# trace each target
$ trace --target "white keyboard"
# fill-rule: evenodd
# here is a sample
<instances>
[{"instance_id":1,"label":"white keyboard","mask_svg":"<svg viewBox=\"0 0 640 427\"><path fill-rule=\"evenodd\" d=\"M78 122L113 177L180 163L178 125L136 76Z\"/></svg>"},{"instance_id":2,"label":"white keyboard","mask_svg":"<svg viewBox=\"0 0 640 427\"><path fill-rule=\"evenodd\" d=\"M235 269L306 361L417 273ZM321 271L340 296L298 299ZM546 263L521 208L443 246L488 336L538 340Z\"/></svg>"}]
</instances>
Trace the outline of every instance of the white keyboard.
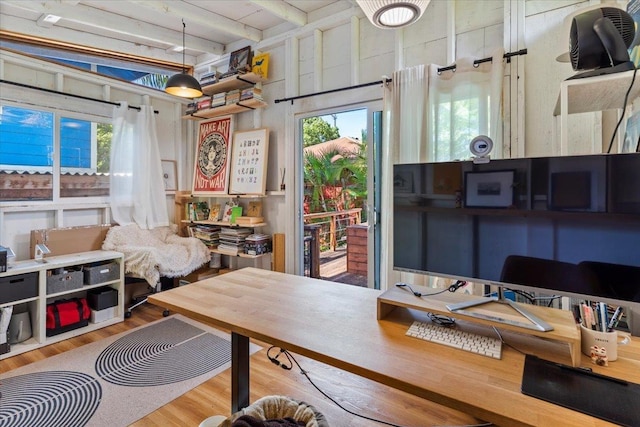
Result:
<instances>
[{"instance_id":1,"label":"white keyboard","mask_svg":"<svg viewBox=\"0 0 640 427\"><path fill-rule=\"evenodd\" d=\"M414 321L406 333L406 335L427 341L441 344L466 351L490 357L497 359L501 359L502 343L500 339L462 331L451 327L441 326L426 322Z\"/></svg>"}]
</instances>

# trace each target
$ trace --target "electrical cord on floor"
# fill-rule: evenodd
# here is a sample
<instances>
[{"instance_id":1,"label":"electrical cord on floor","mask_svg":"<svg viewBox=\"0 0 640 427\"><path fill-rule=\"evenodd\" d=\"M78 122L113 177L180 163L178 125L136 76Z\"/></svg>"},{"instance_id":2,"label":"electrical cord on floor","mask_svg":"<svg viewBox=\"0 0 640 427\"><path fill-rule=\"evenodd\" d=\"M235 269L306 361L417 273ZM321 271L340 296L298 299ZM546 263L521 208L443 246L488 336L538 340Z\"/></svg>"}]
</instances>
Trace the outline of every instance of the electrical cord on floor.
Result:
<instances>
[{"instance_id":1,"label":"electrical cord on floor","mask_svg":"<svg viewBox=\"0 0 640 427\"><path fill-rule=\"evenodd\" d=\"M631 82L628 88L624 98L624 104L623 102L622 112L615 128L608 148L607 153L608 154L610 153L618 130L624 117L629 95L635 81L636 75L638 69L634 67L634 71Z\"/></svg>"},{"instance_id":2,"label":"electrical cord on floor","mask_svg":"<svg viewBox=\"0 0 640 427\"><path fill-rule=\"evenodd\" d=\"M357 417L361 418L381 424L387 425L393 427L403 427L403 426L389 422L373 418L357 413L346 408L316 385L310 377L307 371L303 369L295 357L287 350L280 348L277 355L284 354L287 358L289 362L293 362L297 366L301 373L317 391L341 409L346 412ZM269 356L270 351L277 347L273 346L267 350L267 357L275 364L283 367L284 369L289 370L293 367L290 366L286 366L277 360L277 356L275 357ZM464 425L458 427L489 427L495 425L492 423L480 423L482 424Z\"/></svg>"}]
</instances>

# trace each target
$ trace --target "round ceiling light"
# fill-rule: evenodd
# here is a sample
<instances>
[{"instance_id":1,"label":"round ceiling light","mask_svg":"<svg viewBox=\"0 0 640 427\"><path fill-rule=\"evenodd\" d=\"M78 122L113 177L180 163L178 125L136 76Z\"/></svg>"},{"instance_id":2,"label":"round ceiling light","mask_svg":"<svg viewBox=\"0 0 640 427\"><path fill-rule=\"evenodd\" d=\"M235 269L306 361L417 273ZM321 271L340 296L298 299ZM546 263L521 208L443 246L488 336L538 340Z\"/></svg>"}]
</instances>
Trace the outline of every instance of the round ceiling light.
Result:
<instances>
[{"instance_id":1,"label":"round ceiling light","mask_svg":"<svg viewBox=\"0 0 640 427\"><path fill-rule=\"evenodd\" d=\"M413 23L421 17L431 0L356 0L358 4L372 24L378 28L389 29L404 27Z\"/></svg>"}]
</instances>

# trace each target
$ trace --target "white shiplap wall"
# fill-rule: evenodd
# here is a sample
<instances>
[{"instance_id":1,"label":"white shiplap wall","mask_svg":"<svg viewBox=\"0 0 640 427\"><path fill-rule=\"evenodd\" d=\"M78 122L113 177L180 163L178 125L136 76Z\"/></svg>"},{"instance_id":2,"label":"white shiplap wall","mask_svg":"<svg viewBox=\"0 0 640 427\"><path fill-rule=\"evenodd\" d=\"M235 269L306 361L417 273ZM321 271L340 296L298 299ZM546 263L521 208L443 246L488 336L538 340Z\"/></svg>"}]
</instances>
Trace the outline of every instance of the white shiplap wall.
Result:
<instances>
[{"instance_id":1,"label":"white shiplap wall","mask_svg":"<svg viewBox=\"0 0 640 427\"><path fill-rule=\"evenodd\" d=\"M382 96L382 91L370 88L345 92L328 97L309 98L295 103L273 103L276 99L378 80L399 68L428 63L449 65L452 56L486 57L497 47L510 48L518 34L525 34L519 43L528 49L523 68L524 92L516 92L522 99L508 99L506 117L522 114L525 128L522 152L527 156L556 154L555 138L557 123L551 114L557 98L560 81L572 74L571 65L556 63L557 47L563 33L562 18L579 7L589 5L590 1L518 0L459 1L455 2L432 0L422 20L403 30L382 30L374 27L365 19L350 11L341 12L333 19L310 19L308 26L282 34L276 34L252 47L271 53L270 80L262 89L269 105L266 109L235 115L235 128L244 130L256 127L269 127L270 142L267 190L278 190L281 170L286 167L288 190L294 183L295 114L320 110L328 105L337 106L367 101ZM99 78L92 81L84 79L79 87L91 96L102 97L107 86L111 100L128 100L137 106L145 101L145 95L161 114L158 119L162 158L178 160L180 189L191 187L191 171L193 166L194 122L179 120L182 102L161 93ZM28 257L28 230L63 225L100 223L107 219L102 208L68 209L63 206L47 206L37 210L0 207L0 244L12 246L20 258ZM294 248L292 224L295 218L293 193L288 191L286 196L273 196L265 200L265 210L269 227L264 232L284 232L287 236L287 248ZM572 143L571 153L585 152L593 146L592 140L602 139L592 131L599 128L599 115L591 113L571 127ZM225 63L225 57L215 62L202 62L196 65L196 74L208 71ZM2 58L4 78L21 78L29 73L7 71L11 58ZM56 78L41 70L31 83L48 85ZM525 30L504 23L518 22L509 15L521 12ZM173 198L167 197L168 207L173 208ZM58 71L74 77L76 72ZM519 102L524 106L524 112L516 108ZM31 66L22 64L20 68L28 70ZM162 60L165 53L156 55Z\"/></svg>"}]
</instances>

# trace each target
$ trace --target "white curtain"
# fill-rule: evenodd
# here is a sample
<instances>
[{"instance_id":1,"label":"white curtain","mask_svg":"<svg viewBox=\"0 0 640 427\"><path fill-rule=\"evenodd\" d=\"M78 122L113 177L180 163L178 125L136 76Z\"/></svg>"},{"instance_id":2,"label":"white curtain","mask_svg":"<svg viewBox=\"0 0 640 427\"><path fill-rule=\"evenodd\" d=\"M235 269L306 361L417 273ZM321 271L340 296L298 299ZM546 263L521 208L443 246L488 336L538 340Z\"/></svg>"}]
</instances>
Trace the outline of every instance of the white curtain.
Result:
<instances>
[{"instance_id":1,"label":"white curtain","mask_svg":"<svg viewBox=\"0 0 640 427\"><path fill-rule=\"evenodd\" d=\"M122 102L120 106L114 107L113 118L113 133L111 146L110 181L110 201L113 220L120 225L136 224L143 229L150 229L161 226L168 226L169 223L158 144L154 111L151 106L141 106L140 111L129 109L127 103Z\"/></svg>"},{"instance_id":2,"label":"white curtain","mask_svg":"<svg viewBox=\"0 0 640 427\"><path fill-rule=\"evenodd\" d=\"M474 65L474 58L464 58L457 60L455 71L449 70L438 73L439 66L431 64L429 74L429 151L428 161L441 161L470 159L469 142L478 135L487 135L494 141L494 147L491 158L502 158L502 92L504 73L504 49L497 49L492 56L492 61Z\"/></svg>"},{"instance_id":3,"label":"white curtain","mask_svg":"<svg viewBox=\"0 0 640 427\"><path fill-rule=\"evenodd\" d=\"M414 163L427 160L427 104L429 92L429 74L427 65L421 65L394 72L392 76L392 82L387 86L384 93L383 124L382 175L388 177L382 181L382 206L386 207L381 216L381 230L382 240L381 245L387 250L381 251L380 270L382 282L381 287L388 286L398 281L399 276L393 270L393 165L400 163Z\"/></svg>"}]
</instances>

